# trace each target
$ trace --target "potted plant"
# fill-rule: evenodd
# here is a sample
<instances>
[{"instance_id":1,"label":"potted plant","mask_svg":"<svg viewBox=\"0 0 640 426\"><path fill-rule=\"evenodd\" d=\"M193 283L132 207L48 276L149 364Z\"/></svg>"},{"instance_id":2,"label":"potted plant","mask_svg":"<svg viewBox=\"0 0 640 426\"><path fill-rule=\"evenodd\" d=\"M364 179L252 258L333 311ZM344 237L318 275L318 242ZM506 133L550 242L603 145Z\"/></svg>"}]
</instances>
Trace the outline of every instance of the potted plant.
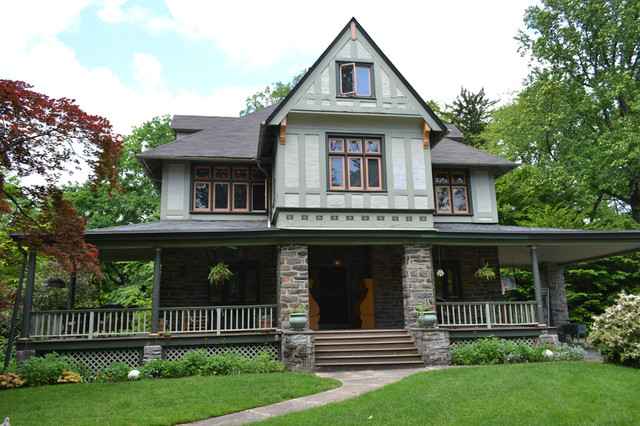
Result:
<instances>
[{"instance_id":1,"label":"potted plant","mask_svg":"<svg viewBox=\"0 0 640 426\"><path fill-rule=\"evenodd\" d=\"M495 270L493 267L489 266L489 262L486 262L483 267L478 268L478 269L474 274L475 279L491 280L495 279L497 275Z\"/></svg>"},{"instance_id":2,"label":"potted plant","mask_svg":"<svg viewBox=\"0 0 640 426\"><path fill-rule=\"evenodd\" d=\"M307 308L306 304L300 304L298 305L293 305L290 311L289 322L291 326L294 330L303 330L306 325L308 321Z\"/></svg>"},{"instance_id":3,"label":"potted plant","mask_svg":"<svg viewBox=\"0 0 640 426\"><path fill-rule=\"evenodd\" d=\"M233 274L223 260L214 266L210 268L210 273L209 271L208 279L211 285L218 285L231 278Z\"/></svg>"},{"instance_id":4,"label":"potted plant","mask_svg":"<svg viewBox=\"0 0 640 426\"><path fill-rule=\"evenodd\" d=\"M428 304L430 305L419 305L415 308L418 312L418 321L421 326L426 327L431 327L435 325L437 321L437 317L434 305Z\"/></svg>"},{"instance_id":5,"label":"potted plant","mask_svg":"<svg viewBox=\"0 0 640 426\"><path fill-rule=\"evenodd\" d=\"M164 338L165 340L169 340L171 336L171 329L170 327L166 327L164 330Z\"/></svg>"}]
</instances>

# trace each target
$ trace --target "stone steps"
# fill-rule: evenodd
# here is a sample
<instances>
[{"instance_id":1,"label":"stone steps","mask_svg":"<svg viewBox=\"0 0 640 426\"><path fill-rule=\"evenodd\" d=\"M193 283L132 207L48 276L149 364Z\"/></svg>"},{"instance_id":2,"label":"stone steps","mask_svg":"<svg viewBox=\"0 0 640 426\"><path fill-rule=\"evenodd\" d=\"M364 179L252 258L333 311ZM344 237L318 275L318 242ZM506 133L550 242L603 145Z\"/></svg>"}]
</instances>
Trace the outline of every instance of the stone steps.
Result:
<instances>
[{"instance_id":1,"label":"stone steps","mask_svg":"<svg viewBox=\"0 0 640 426\"><path fill-rule=\"evenodd\" d=\"M424 363L418 352L416 347L406 330L379 330L344 330L318 331L315 335L315 365L317 371L332 369L392 368L423 367Z\"/></svg>"}]
</instances>

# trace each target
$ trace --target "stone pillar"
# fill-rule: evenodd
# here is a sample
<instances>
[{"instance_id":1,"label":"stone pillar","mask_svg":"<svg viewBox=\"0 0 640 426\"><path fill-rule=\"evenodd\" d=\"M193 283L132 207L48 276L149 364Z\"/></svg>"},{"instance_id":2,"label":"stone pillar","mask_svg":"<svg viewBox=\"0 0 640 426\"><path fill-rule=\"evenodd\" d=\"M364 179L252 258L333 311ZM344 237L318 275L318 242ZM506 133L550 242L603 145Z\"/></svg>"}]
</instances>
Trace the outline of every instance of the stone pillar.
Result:
<instances>
[{"instance_id":1,"label":"stone pillar","mask_svg":"<svg viewBox=\"0 0 640 426\"><path fill-rule=\"evenodd\" d=\"M415 329L409 330L411 336L417 347L419 353L425 363L425 366L446 365L451 365L451 352L449 336L449 332L438 328L423 328Z\"/></svg>"},{"instance_id":2,"label":"stone pillar","mask_svg":"<svg viewBox=\"0 0 640 426\"><path fill-rule=\"evenodd\" d=\"M404 320L405 328L418 328L418 314L416 308L417 305L435 304L435 295L432 265L431 246L423 244L408 244L404 246L404 261L402 267L402 278L404 314Z\"/></svg>"},{"instance_id":3,"label":"stone pillar","mask_svg":"<svg viewBox=\"0 0 640 426\"><path fill-rule=\"evenodd\" d=\"M146 345L143 349L143 353L141 365L144 365L153 360L157 360L162 359L163 354L163 350L161 345Z\"/></svg>"},{"instance_id":4,"label":"stone pillar","mask_svg":"<svg viewBox=\"0 0 640 426\"><path fill-rule=\"evenodd\" d=\"M285 366L285 370L289 372L296 372L309 373L314 371L315 365L315 333L310 330L298 332L288 331L283 331L281 347L281 359Z\"/></svg>"},{"instance_id":5,"label":"stone pillar","mask_svg":"<svg viewBox=\"0 0 640 426\"><path fill-rule=\"evenodd\" d=\"M540 265L540 273L541 287L549 289L549 295L550 325L558 327L569 322L569 316L565 284L563 267L557 264L545 262Z\"/></svg>"},{"instance_id":6,"label":"stone pillar","mask_svg":"<svg viewBox=\"0 0 640 426\"><path fill-rule=\"evenodd\" d=\"M294 244L281 246L279 250L279 261L278 266L280 302L280 322L282 330L292 330L288 322L290 310L293 306L297 306L301 304L309 305L309 283L308 260L308 249L306 245L299 245Z\"/></svg>"}]
</instances>

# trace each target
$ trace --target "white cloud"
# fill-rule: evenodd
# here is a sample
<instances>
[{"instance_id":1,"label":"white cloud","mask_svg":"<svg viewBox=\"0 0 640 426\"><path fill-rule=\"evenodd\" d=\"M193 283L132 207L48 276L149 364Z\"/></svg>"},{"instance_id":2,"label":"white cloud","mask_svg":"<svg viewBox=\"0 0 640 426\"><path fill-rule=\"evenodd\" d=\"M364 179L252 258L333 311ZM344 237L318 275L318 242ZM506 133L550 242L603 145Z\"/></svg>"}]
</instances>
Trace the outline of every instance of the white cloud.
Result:
<instances>
[{"instance_id":1,"label":"white cloud","mask_svg":"<svg viewBox=\"0 0 640 426\"><path fill-rule=\"evenodd\" d=\"M122 11L121 6L128 0L102 0L103 8L97 12L98 16L101 20L107 23L113 24L122 22L127 19L127 15Z\"/></svg>"},{"instance_id":2,"label":"white cloud","mask_svg":"<svg viewBox=\"0 0 640 426\"><path fill-rule=\"evenodd\" d=\"M161 75L162 69L162 65L153 54L135 53L131 65L134 70L134 80L140 84L145 90L156 90L160 92L166 91L165 85Z\"/></svg>"}]
</instances>

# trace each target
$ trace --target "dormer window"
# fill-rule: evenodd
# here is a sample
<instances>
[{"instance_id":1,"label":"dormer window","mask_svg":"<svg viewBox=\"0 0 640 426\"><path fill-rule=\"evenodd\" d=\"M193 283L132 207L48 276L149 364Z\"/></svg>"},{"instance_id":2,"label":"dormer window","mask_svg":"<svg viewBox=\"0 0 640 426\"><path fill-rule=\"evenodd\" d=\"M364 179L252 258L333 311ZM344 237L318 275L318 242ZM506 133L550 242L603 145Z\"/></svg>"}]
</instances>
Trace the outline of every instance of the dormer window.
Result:
<instances>
[{"instance_id":1,"label":"dormer window","mask_svg":"<svg viewBox=\"0 0 640 426\"><path fill-rule=\"evenodd\" d=\"M464 170L434 170L434 180L436 203L436 211L440 214L470 214L469 197L468 173Z\"/></svg>"},{"instance_id":2,"label":"dormer window","mask_svg":"<svg viewBox=\"0 0 640 426\"><path fill-rule=\"evenodd\" d=\"M351 63L338 63L339 96L372 97L373 95L373 91L372 64L351 62Z\"/></svg>"}]
</instances>

